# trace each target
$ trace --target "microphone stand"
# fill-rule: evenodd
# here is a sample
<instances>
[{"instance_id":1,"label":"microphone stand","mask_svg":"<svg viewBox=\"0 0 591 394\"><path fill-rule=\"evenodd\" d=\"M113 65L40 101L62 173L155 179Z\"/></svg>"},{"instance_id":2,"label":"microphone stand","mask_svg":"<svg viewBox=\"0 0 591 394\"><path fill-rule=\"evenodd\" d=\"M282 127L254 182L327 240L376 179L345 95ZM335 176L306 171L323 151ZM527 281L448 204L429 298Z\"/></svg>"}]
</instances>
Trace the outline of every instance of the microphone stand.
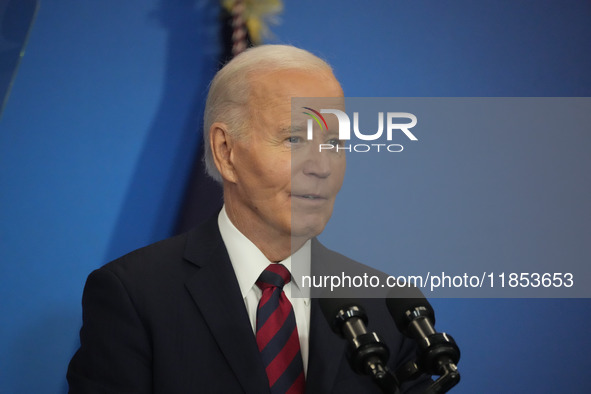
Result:
<instances>
[{"instance_id":1,"label":"microphone stand","mask_svg":"<svg viewBox=\"0 0 591 394\"><path fill-rule=\"evenodd\" d=\"M460 357L460 350L453 338L449 334L436 332L434 325L434 312L431 306L419 290L414 287L407 287L407 297L395 302L393 298L386 298L386 304L400 332L414 339L418 345L417 360L405 364L396 371L396 378L399 382L417 379L422 372L432 376L439 375L438 379L430 385L425 394L437 394L446 393L460 381L460 376L457 367Z\"/></svg>"},{"instance_id":2,"label":"microphone stand","mask_svg":"<svg viewBox=\"0 0 591 394\"><path fill-rule=\"evenodd\" d=\"M383 367L380 371L376 371L375 375L372 371L372 378L374 382L381 389L382 393L387 394L400 394L397 381L394 375L387 367Z\"/></svg>"},{"instance_id":3,"label":"microphone stand","mask_svg":"<svg viewBox=\"0 0 591 394\"><path fill-rule=\"evenodd\" d=\"M400 394L398 381L395 375L389 369L386 364L389 354L388 349L375 332L368 332L362 335L357 336L352 344L348 349L348 359L351 365L352 369L358 373L370 375L375 384L379 387L384 394Z\"/></svg>"},{"instance_id":4,"label":"microphone stand","mask_svg":"<svg viewBox=\"0 0 591 394\"><path fill-rule=\"evenodd\" d=\"M379 335L374 332L368 332L366 328L367 318L362 308L355 306L351 306L348 308L340 310L335 320L336 326L340 328L340 333L344 338L348 339L349 345L347 349L347 358L353 370L360 374L370 375L375 384L380 388L383 394L399 394L398 382L395 376L387 367L387 363L389 356L389 350Z\"/></svg>"},{"instance_id":5,"label":"microphone stand","mask_svg":"<svg viewBox=\"0 0 591 394\"><path fill-rule=\"evenodd\" d=\"M458 384L460 380L460 376L457 366L460 356L459 349L452 337L447 334L434 332L425 339L425 341L419 342L419 353L418 362L415 360L408 362L400 367L396 372L394 376L395 380L400 383L416 379L423 373L427 373L431 375L440 375L439 378L428 387L424 394L440 394L448 392L451 388Z\"/></svg>"}]
</instances>

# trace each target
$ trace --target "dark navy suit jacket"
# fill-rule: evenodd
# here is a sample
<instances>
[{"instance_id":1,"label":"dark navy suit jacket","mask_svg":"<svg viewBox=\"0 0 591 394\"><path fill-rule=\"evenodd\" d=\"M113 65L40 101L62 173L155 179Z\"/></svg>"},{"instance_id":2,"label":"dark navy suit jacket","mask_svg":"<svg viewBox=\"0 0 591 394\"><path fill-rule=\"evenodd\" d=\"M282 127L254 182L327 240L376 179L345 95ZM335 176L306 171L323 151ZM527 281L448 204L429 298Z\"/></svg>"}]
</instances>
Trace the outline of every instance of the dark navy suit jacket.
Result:
<instances>
[{"instance_id":1,"label":"dark navy suit jacket","mask_svg":"<svg viewBox=\"0 0 591 394\"><path fill-rule=\"evenodd\" d=\"M237 280L219 231L216 216L190 232L144 247L118 259L91 273L86 284L83 297L83 326L80 333L81 346L71 361L67 375L71 394L129 393L187 394L192 393L241 393L260 394L269 392L267 379ZM345 355L346 342L333 333L322 315L317 300L313 298L311 306L309 357L306 388L307 394L342 393L381 393L369 377L355 374L347 362ZM388 314L383 300L363 300L370 320L370 329L383 336L391 351L390 367L393 368L414 357L415 344L401 336ZM314 240L312 248L312 261L334 260L346 267L357 263L327 249ZM422 393L428 381L426 377L413 387L403 386L403 393Z\"/></svg>"}]
</instances>

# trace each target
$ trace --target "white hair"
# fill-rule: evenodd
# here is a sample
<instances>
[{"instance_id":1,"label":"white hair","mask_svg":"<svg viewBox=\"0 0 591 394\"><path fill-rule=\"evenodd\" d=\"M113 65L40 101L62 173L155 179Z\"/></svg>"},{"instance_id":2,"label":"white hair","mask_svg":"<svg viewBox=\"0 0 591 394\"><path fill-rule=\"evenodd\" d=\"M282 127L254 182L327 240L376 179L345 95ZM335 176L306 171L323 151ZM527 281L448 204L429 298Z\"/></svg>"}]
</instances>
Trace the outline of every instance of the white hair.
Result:
<instances>
[{"instance_id":1,"label":"white hair","mask_svg":"<svg viewBox=\"0 0 591 394\"><path fill-rule=\"evenodd\" d=\"M205 107L203 136L204 150L204 161L207 174L217 181L221 183L222 178L214 162L210 144L210 128L214 122L223 122L228 128L228 132L233 136L239 138L250 122L248 104L250 92L250 78L253 73L261 73L288 70L299 70L313 72L323 71L332 74L332 69L328 63L308 51L287 45L261 45L246 50L234 58L218 71L211 83Z\"/></svg>"}]
</instances>

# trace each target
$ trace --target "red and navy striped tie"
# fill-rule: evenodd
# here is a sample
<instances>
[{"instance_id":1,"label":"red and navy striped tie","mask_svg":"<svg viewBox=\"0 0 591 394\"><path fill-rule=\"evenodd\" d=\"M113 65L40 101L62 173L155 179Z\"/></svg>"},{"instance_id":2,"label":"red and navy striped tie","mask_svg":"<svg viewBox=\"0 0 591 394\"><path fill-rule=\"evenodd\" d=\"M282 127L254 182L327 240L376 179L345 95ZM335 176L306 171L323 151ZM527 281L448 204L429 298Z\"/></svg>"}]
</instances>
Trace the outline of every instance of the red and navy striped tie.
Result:
<instances>
[{"instance_id":1,"label":"red and navy striped tie","mask_svg":"<svg viewBox=\"0 0 591 394\"><path fill-rule=\"evenodd\" d=\"M262 291L262 295L257 312L256 339L266 370L272 394L299 394L304 393L305 381L298 334L294 312L291 304L283 292L283 286L291 280L290 272L282 264L270 264L260 276L256 283Z\"/></svg>"}]
</instances>

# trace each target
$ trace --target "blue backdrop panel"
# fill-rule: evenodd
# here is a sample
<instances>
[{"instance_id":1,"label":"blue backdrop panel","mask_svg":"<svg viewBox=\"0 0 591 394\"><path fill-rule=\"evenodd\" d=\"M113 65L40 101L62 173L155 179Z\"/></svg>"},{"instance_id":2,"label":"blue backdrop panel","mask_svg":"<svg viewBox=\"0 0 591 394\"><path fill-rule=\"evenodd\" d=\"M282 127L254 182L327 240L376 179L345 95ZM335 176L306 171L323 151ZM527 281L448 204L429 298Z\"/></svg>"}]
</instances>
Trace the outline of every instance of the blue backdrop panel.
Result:
<instances>
[{"instance_id":1,"label":"blue backdrop panel","mask_svg":"<svg viewBox=\"0 0 591 394\"><path fill-rule=\"evenodd\" d=\"M81 317L80 300L85 279L89 272L116 256L170 234L176 219L176 211L201 133L202 103L207 84L217 65L218 2L166 1L102 1L42 0L36 23L0 125L0 249L0 393L65 393L65 374L68 362L77 346Z\"/></svg>"},{"instance_id":2,"label":"blue backdrop panel","mask_svg":"<svg viewBox=\"0 0 591 394\"><path fill-rule=\"evenodd\" d=\"M0 0L0 109L0 117L9 94L10 88L26 46L26 42L38 8L39 0Z\"/></svg>"}]
</instances>

